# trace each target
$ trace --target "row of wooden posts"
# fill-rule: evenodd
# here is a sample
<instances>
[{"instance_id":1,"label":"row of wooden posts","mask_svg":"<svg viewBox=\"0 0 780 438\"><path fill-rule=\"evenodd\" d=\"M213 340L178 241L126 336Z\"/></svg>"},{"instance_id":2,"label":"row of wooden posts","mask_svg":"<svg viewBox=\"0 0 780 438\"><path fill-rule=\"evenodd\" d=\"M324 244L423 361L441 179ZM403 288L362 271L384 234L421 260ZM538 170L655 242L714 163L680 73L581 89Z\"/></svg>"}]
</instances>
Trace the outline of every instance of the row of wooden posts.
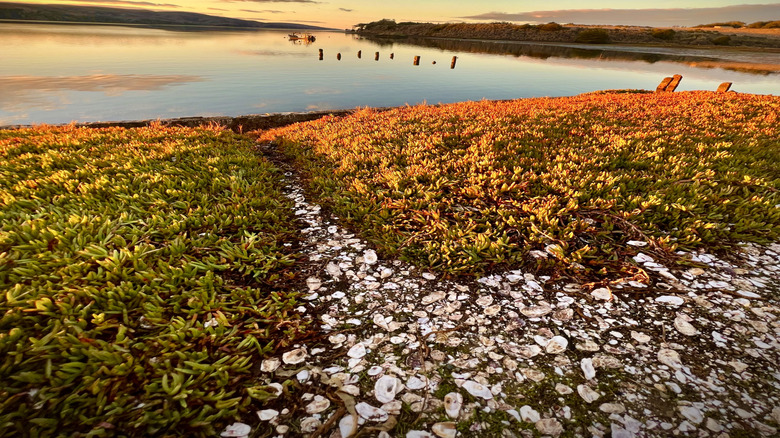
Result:
<instances>
[{"instance_id":1,"label":"row of wooden posts","mask_svg":"<svg viewBox=\"0 0 780 438\"><path fill-rule=\"evenodd\" d=\"M450 68L453 69L456 67L457 56L453 56L451 61ZM419 66L421 58L420 56L415 56L413 60L413 65ZM324 53L323 49L319 49L319 60L324 60ZM378 61L380 57L380 52L375 52L374 59L376 61ZM342 55L341 53L337 53L336 59L341 61ZM359 59L362 58L362 50L357 52L357 56ZM390 53L389 58L394 60L394 53ZM431 63L436 65L436 60Z\"/></svg>"},{"instance_id":2,"label":"row of wooden posts","mask_svg":"<svg viewBox=\"0 0 780 438\"><path fill-rule=\"evenodd\" d=\"M662 81L657 87L656 92L674 92L678 86L682 79L682 75L677 74L672 77L665 77ZM729 91L732 84L731 82L725 82L720 84L716 91L716 92L720 93L724 93Z\"/></svg>"}]
</instances>

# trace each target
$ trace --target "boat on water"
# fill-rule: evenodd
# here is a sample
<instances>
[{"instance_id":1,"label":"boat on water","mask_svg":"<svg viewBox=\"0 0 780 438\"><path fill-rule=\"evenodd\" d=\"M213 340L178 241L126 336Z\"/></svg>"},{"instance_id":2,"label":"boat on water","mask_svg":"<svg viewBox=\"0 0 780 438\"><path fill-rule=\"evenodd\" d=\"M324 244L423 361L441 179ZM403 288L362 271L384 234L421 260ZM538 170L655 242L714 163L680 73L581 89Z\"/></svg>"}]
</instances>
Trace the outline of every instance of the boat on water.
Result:
<instances>
[{"instance_id":1,"label":"boat on water","mask_svg":"<svg viewBox=\"0 0 780 438\"><path fill-rule=\"evenodd\" d=\"M292 41L298 41L313 42L317 39L316 38L315 36L309 33L299 34L297 33L293 33L288 35L289 40Z\"/></svg>"}]
</instances>

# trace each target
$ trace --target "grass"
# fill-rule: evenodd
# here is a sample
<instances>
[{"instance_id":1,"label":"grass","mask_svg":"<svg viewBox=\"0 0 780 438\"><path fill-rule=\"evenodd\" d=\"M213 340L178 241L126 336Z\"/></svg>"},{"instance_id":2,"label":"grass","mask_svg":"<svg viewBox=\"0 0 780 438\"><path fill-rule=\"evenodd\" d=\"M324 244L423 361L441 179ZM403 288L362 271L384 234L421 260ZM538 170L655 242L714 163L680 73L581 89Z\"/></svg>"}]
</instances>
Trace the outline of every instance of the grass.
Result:
<instances>
[{"instance_id":1,"label":"grass","mask_svg":"<svg viewBox=\"0 0 780 438\"><path fill-rule=\"evenodd\" d=\"M294 240L289 202L279 191L278 170L253 152L250 140L214 128L189 129L154 126L141 129L79 129L71 127L0 131L0 346L0 430L22 436L46 436L66 431L70 435L146 435L173 434L214 435L244 412L255 410L270 394L253 380L251 370L262 357L290 343L304 327L292 312L298 296L282 285L293 277L294 254L283 242Z\"/></svg>"},{"instance_id":2,"label":"grass","mask_svg":"<svg viewBox=\"0 0 780 438\"><path fill-rule=\"evenodd\" d=\"M677 249L724 249L743 241L766 242L780 238L780 122L780 97L688 92L651 94L595 93L576 97L409 107L380 112L365 109L345 118L330 118L264 132L260 140L277 140L306 174L316 199L331 208L383 252L431 268L458 274L471 274L517 266L554 270L558 275L598 280L620 275L641 276L641 271L629 257L638 251L626 242L639 239L650 244L642 250L664 256Z\"/></svg>"}]
</instances>

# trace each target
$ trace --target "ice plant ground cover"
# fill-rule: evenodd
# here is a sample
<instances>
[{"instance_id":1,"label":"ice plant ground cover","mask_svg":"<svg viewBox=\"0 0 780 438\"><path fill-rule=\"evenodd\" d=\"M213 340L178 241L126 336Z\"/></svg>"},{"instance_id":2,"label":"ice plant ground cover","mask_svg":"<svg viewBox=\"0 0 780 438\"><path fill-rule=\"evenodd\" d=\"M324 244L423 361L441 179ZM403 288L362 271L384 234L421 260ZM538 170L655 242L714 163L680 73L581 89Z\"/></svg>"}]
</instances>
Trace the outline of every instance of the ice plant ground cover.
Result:
<instances>
[{"instance_id":1,"label":"ice plant ground cover","mask_svg":"<svg viewBox=\"0 0 780 438\"><path fill-rule=\"evenodd\" d=\"M662 257L676 250L700 247L723 249L742 241L775 242L780 234L780 97L686 91L682 93L595 93L566 98L548 98L400 108L384 112L364 110L343 118L329 118L261 133L260 141L278 141L306 175L316 199L347 220L384 254L397 255L416 264L458 274L496 271L520 265L538 270L552 269L558 278L585 278L597 282L619 275L642 279L645 275L628 256L637 253L627 242L648 239L651 247L644 249Z\"/></svg>"},{"instance_id":2,"label":"ice plant ground cover","mask_svg":"<svg viewBox=\"0 0 780 438\"><path fill-rule=\"evenodd\" d=\"M278 170L254 152L250 140L216 128L185 129L153 126L141 129L88 129L46 127L0 132L0 408L0 435L41 436L95 432L138 436L168 434L210 434L276 390L254 384L252 367L264 356L289 343L304 327L292 311L298 294L286 288L294 254L284 243L292 241L291 203L278 192Z\"/></svg>"},{"instance_id":3,"label":"ice plant ground cover","mask_svg":"<svg viewBox=\"0 0 780 438\"><path fill-rule=\"evenodd\" d=\"M588 436L636 429L663 436L667 423L683 434L698 426L734 428L733 415L751 414L763 424L746 422L733 431L774 431L780 415L770 378L777 375L777 246L732 248L741 242L767 243L780 241L780 97L695 92L659 94L597 93L566 98L409 107L380 112L370 110L259 133L260 149L251 139L215 127L119 129L39 128L0 132L0 435L212 435L234 430L293 436L375 428L403 437L411 428L484 437L521 429L552 435ZM692 249L753 257L743 270ZM756 404L734 412L718 404L744 400L747 393ZM674 278L675 291L660 291L659 267ZM639 288L641 299L631 300L631 288Z\"/></svg>"}]
</instances>

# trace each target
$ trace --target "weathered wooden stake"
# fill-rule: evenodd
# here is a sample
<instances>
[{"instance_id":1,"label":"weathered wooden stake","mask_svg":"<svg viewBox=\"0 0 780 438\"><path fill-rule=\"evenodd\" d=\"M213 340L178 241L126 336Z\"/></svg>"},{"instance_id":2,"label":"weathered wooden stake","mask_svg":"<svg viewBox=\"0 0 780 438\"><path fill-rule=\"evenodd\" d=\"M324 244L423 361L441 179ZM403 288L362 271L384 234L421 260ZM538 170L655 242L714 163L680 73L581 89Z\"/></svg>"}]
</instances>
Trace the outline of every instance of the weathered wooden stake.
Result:
<instances>
[{"instance_id":1,"label":"weathered wooden stake","mask_svg":"<svg viewBox=\"0 0 780 438\"><path fill-rule=\"evenodd\" d=\"M394 53L391 53L389 57L390 57L391 60L394 59Z\"/></svg>"},{"instance_id":2,"label":"weathered wooden stake","mask_svg":"<svg viewBox=\"0 0 780 438\"><path fill-rule=\"evenodd\" d=\"M678 86L682 78L682 76L678 74L674 75L672 80L670 84L668 85L664 91L669 92L674 92Z\"/></svg>"},{"instance_id":3,"label":"weathered wooden stake","mask_svg":"<svg viewBox=\"0 0 780 438\"><path fill-rule=\"evenodd\" d=\"M319 55L320 55L322 56L324 52L323 53L323 49L319 49Z\"/></svg>"},{"instance_id":4,"label":"weathered wooden stake","mask_svg":"<svg viewBox=\"0 0 780 438\"><path fill-rule=\"evenodd\" d=\"M375 61L378 61L379 59L380 54L379 52L375 52Z\"/></svg>"},{"instance_id":5,"label":"weathered wooden stake","mask_svg":"<svg viewBox=\"0 0 780 438\"><path fill-rule=\"evenodd\" d=\"M419 65L420 61L420 56L415 56L414 59L414 65L417 66Z\"/></svg>"},{"instance_id":6,"label":"weathered wooden stake","mask_svg":"<svg viewBox=\"0 0 780 438\"><path fill-rule=\"evenodd\" d=\"M360 60L362 57L362 50L361 50L357 52L357 56Z\"/></svg>"},{"instance_id":7,"label":"weathered wooden stake","mask_svg":"<svg viewBox=\"0 0 780 438\"><path fill-rule=\"evenodd\" d=\"M342 56L341 53L338 53L337 56L337 60L338 60L340 61Z\"/></svg>"},{"instance_id":8,"label":"weathered wooden stake","mask_svg":"<svg viewBox=\"0 0 780 438\"><path fill-rule=\"evenodd\" d=\"M721 83L716 92L719 93L723 93L728 92L732 84L731 82L723 82L725 83Z\"/></svg>"},{"instance_id":9,"label":"weathered wooden stake","mask_svg":"<svg viewBox=\"0 0 780 438\"><path fill-rule=\"evenodd\" d=\"M672 77L665 77L662 81L658 86L656 90L656 92L661 92L665 91L666 87L670 84L673 79Z\"/></svg>"},{"instance_id":10,"label":"weathered wooden stake","mask_svg":"<svg viewBox=\"0 0 780 438\"><path fill-rule=\"evenodd\" d=\"M457 56L453 56L450 67L452 69L454 69L456 65Z\"/></svg>"},{"instance_id":11,"label":"weathered wooden stake","mask_svg":"<svg viewBox=\"0 0 780 438\"><path fill-rule=\"evenodd\" d=\"M322 61L324 57L324 54L323 49L319 49L319 60Z\"/></svg>"}]
</instances>

